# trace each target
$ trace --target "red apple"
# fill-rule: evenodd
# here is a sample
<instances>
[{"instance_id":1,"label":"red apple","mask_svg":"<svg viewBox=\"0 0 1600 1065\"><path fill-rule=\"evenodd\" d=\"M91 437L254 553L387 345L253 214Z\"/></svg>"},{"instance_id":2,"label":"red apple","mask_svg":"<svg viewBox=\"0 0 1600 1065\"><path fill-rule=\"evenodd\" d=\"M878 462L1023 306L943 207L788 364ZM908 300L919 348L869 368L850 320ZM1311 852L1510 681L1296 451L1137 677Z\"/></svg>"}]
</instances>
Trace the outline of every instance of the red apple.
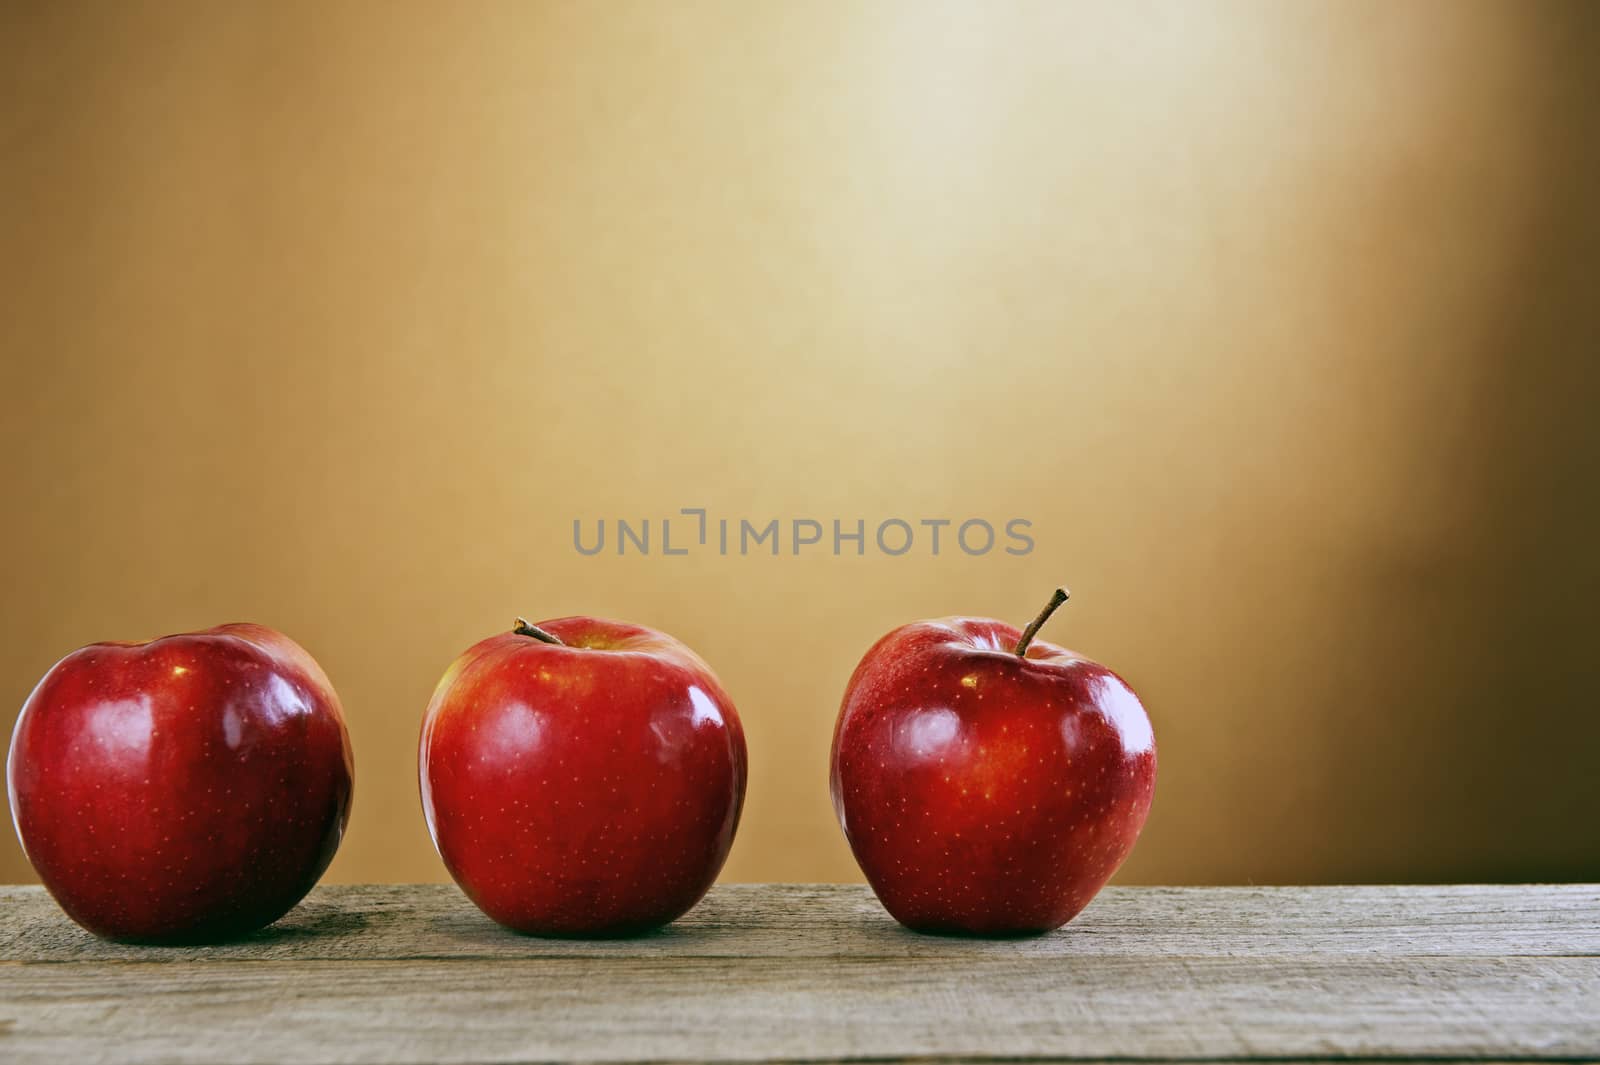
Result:
<instances>
[{"instance_id":1,"label":"red apple","mask_svg":"<svg viewBox=\"0 0 1600 1065\"><path fill-rule=\"evenodd\" d=\"M210 941L239 935L272 923L299 902L324 872L342 839L352 799L352 753L339 701L325 674L310 655L283 634L258 625L234 624L142 643L97 643L74 652L53 666L30 695L16 725L7 765L9 794L18 838L45 886L70 917L98 936L135 941Z\"/></svg>"},{"instance_id":2,"label":"red apple","mask_svg":"<svg viewBox=\"0 0 1600 1065\"><path fill-rule=\"evenodd\" d=\"M912 623L887 634L867 652L846 687L831 753L831 788L836 814L863 873L890 914L913 930L995 935L1040 933L1059 927L1082 910L1128 855L1146 818L1155 781L1156 753L1152 728L1142 705L1128 685L1107 668L1033 636L1067 595L1059 590L1025 633L996 619L952 618Z\"/></svg>"},{"instance_id":3,"label":"red apple","mask_svg":"<svg viewBox=\"0 0 1600 1065\"><path fill-rule=\"evenodd\" d=\"M422 802L433 841L454 880L490 918L520 932L554 936L602 936L634 933L669 922L690 909L709 890L729 852L742 808L747 772L746 747L735 707L706 663L678 640L647 628L591 617L570 617L531 625L519 619L515 630L480 641L452 664L435 691L423 724L418 760Z\"/></svg>"}]
</instances>

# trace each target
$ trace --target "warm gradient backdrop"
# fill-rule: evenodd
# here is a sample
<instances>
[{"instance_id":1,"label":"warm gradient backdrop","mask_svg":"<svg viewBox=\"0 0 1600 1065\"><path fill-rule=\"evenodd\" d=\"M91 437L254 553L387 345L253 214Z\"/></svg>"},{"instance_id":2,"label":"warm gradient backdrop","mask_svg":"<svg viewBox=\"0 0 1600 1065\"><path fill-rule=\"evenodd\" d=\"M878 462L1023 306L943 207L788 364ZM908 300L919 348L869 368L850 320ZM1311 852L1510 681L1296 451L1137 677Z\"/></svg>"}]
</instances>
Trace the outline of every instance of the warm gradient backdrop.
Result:
<instances>
[{"instance_id":1,"label":"warm gradient backdrop","mask_svg":"<svg viewBox=\"0 0 1600 1065\"><path fill-rule=\"evenodd\" d=\"M55 659L80 644L250 619L285 629L321 659L348 707L359 767L354 823L331 875L344 880L440 879L415 798L415 733L432 685L456 652L520 614L610 614L669 629L707 656L742 709L753 756L747 813L727 877L820 881L857 876L826 799L826 751L842 685L864 648L898 622L959 611L1026 620L1058 580L1075 592L1047 635L1115 666L1146 696L1162 748L1154 814L1123 880L1172 882L1600 878L1597 364L1600 350L1600 4L1382 2L1129 5L889 3L64 4L7 0L0 17L0 348L3 354L0 725ZM731 517L1029 517L1038 545L1032 556L579 558L570 545L573 518L660 517L697 504ZM9 834L0 845L0 881L31 876Z\"/></svg>"}]
</instances>

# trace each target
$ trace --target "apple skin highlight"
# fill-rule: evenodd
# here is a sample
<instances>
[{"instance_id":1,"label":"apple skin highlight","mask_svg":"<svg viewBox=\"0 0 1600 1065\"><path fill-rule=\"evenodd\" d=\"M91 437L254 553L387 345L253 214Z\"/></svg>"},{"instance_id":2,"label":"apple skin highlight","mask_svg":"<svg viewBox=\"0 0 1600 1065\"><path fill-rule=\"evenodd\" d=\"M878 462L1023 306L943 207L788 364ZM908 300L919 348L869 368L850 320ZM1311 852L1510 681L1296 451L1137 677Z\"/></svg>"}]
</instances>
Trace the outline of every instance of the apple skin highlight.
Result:
<instances>
[{"instance_id":1,"label":"apple skin highlight","mask_svg":"<svg viewBox=\"0 0 1600 1065\"><path fill-rule=\"evenodd\" d=\"M712 885L731 848L745 796L748 756L737 710L709 667L688 647L668 635L638 626L590 617L566 617L487 638L469 649L445 672L425 715L419 750L419 780L424 811L437 850L456 883L491 919L520 932L550 936L611 936L637 933L670 922L695 905Z\"/></svg>"},{"instance_id":2,"label":"apple skin highlight","mask_svg":"<svg viewBox=\"0 0 1600 1065\"><path fill-rule=\"evenodd\" d=\"M306 896L329 864L347 826L353 791L353 758L342 710L331 683L313 658L286 636L261 625L233 624L141 643L98 643L77 650L54 665L29 696L15 729L6 770L17 836L44 885L71 918L100 937L139 942L203 942L233 938L274 922Z\"/></svg>"},{"instance_id":3,"label":"apple skin highlight","mask_svg":"<svg viewBox=\"0 0 1600 1065\"><path fill-rule=\"evenodd\" d=\"M1033 640L1022 657L1014 652L1023 633L1002 621L961 617L912 623L887 634L867 652L846 688L832 746L830 780L834 809L858 863L887 911L904 925L920 931L1002 936L1040 933L1060 927L1084 908L1129 854L1149 812L1156 774L1156 749L1150 722L1137 696L1114 672L1063 648Z\"/></svg>"}]
</instances>

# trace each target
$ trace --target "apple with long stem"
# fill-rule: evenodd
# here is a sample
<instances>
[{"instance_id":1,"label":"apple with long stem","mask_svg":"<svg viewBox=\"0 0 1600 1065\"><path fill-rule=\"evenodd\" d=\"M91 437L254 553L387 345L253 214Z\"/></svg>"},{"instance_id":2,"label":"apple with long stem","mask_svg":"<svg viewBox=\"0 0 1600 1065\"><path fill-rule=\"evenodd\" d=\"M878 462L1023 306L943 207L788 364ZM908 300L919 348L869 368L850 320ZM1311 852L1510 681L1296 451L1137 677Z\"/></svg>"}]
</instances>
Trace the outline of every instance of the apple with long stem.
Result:
<instances>
[{"instance_id":1,"label":"apple with long stem","mask_svg":"<svg viewBox=\"0 0 1600 1065\"><path fill-rule=\"evenodd\" d=\"M870 885L891 915L915 930L990 935L1036 934L1061 926L1084 908L1129 854L1148 814L1156 775L1156 748L1150 720L1134 691L1110 669L1035 636L1069 594L1060 588L1024 632L993 619L958 617L912 623L888 633L867 652L846 688L831 750L831 789L836 815Z\"/></svg>"},{"instance_id":2,"label":"apple with long stem","mask_svg":"<svg viewBox=\"0 0 1600 1065\"><path fill-rule=\"evenodd\" d=\"M347 826L353 790L353 758L339 700L319 664L287 636L260 625L232 624L140 643L98 643L79 649L58 662L35 687L17 721L7 765L8 790L18 836L41 881L70 917L97 935L131 941L207 941L235 937L273 922L302 899L329 864Z\"/></svg>"},{"instance_id":3,"label":"apple with long stem","mask_svg":"<svg viewBox=\"0 0 1600 1065\"><path fill-rule=\"evenodd\" d=\"M524 933L552 936L610 936L636 933L671 921L691 908L710 889L731 847L745 795L748 755L736 707L705 662L678 640L648 628L591 617L570 617L533 624L519 618L513 630L487 638L460 655L439 683L425 716L418 755L422 803L432 838L449 872L470 899L495 921Z\"/></svg>"}]
</instances>

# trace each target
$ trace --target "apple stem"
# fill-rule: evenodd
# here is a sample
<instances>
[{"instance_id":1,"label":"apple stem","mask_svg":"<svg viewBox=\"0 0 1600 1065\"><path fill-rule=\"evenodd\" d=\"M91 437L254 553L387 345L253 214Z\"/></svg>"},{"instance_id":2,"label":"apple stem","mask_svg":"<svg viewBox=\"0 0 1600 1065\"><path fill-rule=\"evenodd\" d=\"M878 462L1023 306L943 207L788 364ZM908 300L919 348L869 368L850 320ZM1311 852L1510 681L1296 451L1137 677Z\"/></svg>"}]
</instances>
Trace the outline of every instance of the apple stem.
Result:
<instances>
[{"instance_id":1,"label":"apple stem","mask_svg":"<svg viewBox=\"0 0 1600 1065\"><path fill-rule=\"evenodd\" d=\"M1014 653L1020 657L1025 657L1029 646L1038 632L1056 610L1068 600L1070 592L1063 588L1057 588L1043 609L1021 634Z\"/></svg>"},{"instance_id":2,"label":"apple stem","mask_svg":"<svg viewBox=\"0 0 1600 1065\"><path fill-rule=\"evenodd\" d=\"M513 632L514 634L532 637L549 644L564 646L563 641L554 635L532 624L522 617L516 617Z\"/></svg>"}]
</instances>

